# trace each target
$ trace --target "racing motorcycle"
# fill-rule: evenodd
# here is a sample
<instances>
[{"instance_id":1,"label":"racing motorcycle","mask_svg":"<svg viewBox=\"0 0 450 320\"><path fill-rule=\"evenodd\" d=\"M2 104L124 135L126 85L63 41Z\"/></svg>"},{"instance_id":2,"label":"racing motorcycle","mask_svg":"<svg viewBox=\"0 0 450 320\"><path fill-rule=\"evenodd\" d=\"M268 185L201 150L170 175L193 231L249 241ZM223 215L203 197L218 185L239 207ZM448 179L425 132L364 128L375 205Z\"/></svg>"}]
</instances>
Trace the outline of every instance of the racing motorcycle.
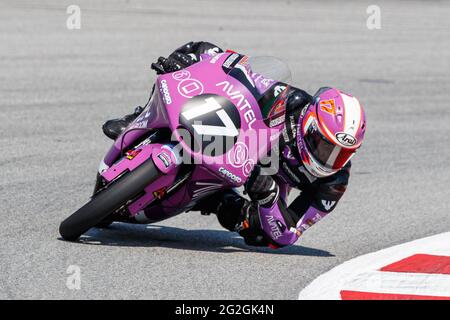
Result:
<instances>
[{"instance_id":1,"label":"racing motorcycle","mask_svg":"<svg viewBox=\"0 0 450 320\"><path fill-rule=\"evenodd\" d=\"M201 199L220 190L240 187L246 182L255 166L269 151L284 127L284 102L287 85L283 81L289 83L290 71L285 63L273 57L250 57L227 51L213 56L208 56L189 67L178 71L157 76L153 92L142 113L117 138L100 164L93 195L89 201L60 224L59 232L64 240L75 241L92 227L106 227L113 222L154 223L192 209ZM267 86L261 91L267 90L279 82L271 94L262 94L257 86ZM266 135L253 135L257 132L266 132Z\"/></svg>"}]
</instances>

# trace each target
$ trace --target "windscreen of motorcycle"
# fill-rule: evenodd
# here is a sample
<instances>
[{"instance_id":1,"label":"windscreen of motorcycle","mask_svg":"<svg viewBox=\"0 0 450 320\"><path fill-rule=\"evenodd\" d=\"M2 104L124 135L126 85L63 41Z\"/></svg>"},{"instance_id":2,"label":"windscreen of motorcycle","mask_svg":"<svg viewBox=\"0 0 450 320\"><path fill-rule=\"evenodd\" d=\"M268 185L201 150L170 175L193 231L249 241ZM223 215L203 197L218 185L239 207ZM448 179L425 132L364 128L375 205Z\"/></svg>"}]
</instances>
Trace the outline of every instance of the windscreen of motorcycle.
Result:
<instances>
[{"instance_id":1,"label":"windscreen of motorcycle","mask_svg":"<svg viewBox=\"0 0 450 320\"><path fill-rule=\"evenodd\" d=\"M276 80L281 82L288 83L288 84L292 82L292 75L289 66L285 62L278 58L271 56L250 56L248 62L251 66L252 72L258 73L262 75L267 78Z\"/></svg>"}]
</instances>

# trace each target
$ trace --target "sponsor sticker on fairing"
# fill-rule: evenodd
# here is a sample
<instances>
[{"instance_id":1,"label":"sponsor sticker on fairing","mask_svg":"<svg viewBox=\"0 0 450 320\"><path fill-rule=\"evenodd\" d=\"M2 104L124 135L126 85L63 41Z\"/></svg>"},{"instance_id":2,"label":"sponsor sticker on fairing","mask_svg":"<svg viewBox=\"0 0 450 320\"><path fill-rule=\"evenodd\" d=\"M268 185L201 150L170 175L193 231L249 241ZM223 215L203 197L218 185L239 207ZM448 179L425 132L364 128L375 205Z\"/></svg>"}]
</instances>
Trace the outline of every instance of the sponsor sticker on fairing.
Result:
<instances>
[{"instance_id":1,"label":"sponsor sticker on fairing","mask_svg":"<svg viewBox=\"0 0 450 320\"><path fill-rule=\"evenodd\" d=\"M177 88L179 93L184 97L189 99L195 96L200 95L203 93L204 89L202 82L196 79L192 78L187 78L180 81Z\"/></svg>"},{"instance_id":2,"label":"sponsor sticker on fairing","mask_svg":"<svg viewBox=\"0 0 450 320\"><path fill-rule=\"evenodd\" d=\"M239 141L235 144L233 149L228 153L228 158L229 164L236 168L239 168L243 166L247 161L249 157L249 151L247 145L244 143Z\"/></svg>"},{"instance_id":3,"label":"sponsor sticker on fairing","mask_svg":"<svg viewBox=\"0 0 450 320\"><path fill-rule=\"evenodd\" d=\"M239 111L243 112L244 119L248 125L249 129L253 129L252 125L256 120L256 116L251 103L246 99L243 93L239 90L235 89L233 84L228 81L223 81L216 84L216 87L222 87L222 91L230 98L230 100L235 102L237 107Z\"/></svg>"},{"instance_id":4,"label":"sponsor sticker on fairing","mask_svg":"<svg viewBox=\"0 0 450 320\"><path fill-rule=\"evenodd\" d=\"M163 187L157 190L153 191L153 196L158 199L161 199L166 195L167 191L167 187Z\"/></svg>"},{"instance_id":5,"label":"sponsor sticker on fairing","mask_svg":"<svg viewBox=\"0 0 450 320\"><path fill-rule=\"evenodd\" d=\"M222 66L226 68L230 68L230 67L240 55L238 53L234 53L228 57L225 61Z\"/></svg>"},{"instance_id":6,"label":"sponsor sticker on fairing","mask_svg":"<svg viewBox=\"0 0 450 320\"><path fill-rule=\"evenodd\" d=\"M246 177L248 177L251 173L254 167L254 161L252 159L248 159L245 163L242 168L243 175Z\"/></svg>"},{"instance_id":7,"label":"sponsor sticker on fairing","mask_svg":"<svg viewBox=\"0 0 450 320\"><path fill-rule=\"evenodd\" d=\"M239 60L238 64L243 65L244 65L244 66L248 64L248 60L249 58L248 56L244 56Z\"/></svg>"},{"instance_id":8,"label":"sponsor sticker on fairing","mask_svg":"<svg viewBox=\"0 0 450 320\"><path fill-rule=\"evenodd\" d=\"M172 75L173 79L179 81L190 78L191 74L190 73L188 70L179 70L181 71L174 72Z\"/></svg>"},{"instance_id":9,"label":"sponsor sticker on fairing","mask_svg":"<svg viewBox=\"0 0 450 320\"><path fill-rule=\"evenodd\" d=\"M163 101L168 105L172 103L172 99L170 95L169 89L166 80L162 80L161 83L160 92L162 93Z\"/></svg>"},{"instance_id":10,"label":"sponsor sticker on fairing","mask_svg":"<svg viewBox=\"0 0 450 320\"><path fill-rule=\"evenodd\" d=\"M226 53L220 53L216 55L211 58L210 61L211 64L215 64L220 57L224 54Z\"/></svg>"},{"instance_id":11,"label":"sponsor sticker on fairing","mask_svg":"<svg viewBox=\"0 0 450 320\"><path fill-rule=\"evenodd\" d=\"M136 150L131 150L126 153L126 158L129 160L131 160L137 156L142 150L140 149L134 149Z\"/></svg>"},{"instance_id":12,"label":"sponsor sticker on fairing","mask_svg":"<svg viewBox=\"0 0 450 320\"><path fill-rule=\"evenodd\" d=\"M220 167L219 169L219 173L223 176L227 178L234 183L239 183L243 180L240 177L232 173L223 167Z\"/></svg>"},{"instance_id":13,"label":"sponsor sticker on fairing","mask_svg":"<svg viewBox=\"0 0 450 320\"><path fill-rule=\"evenodd\" d=\"M166 154L168 153L163 152L157 155L159 156L157 156L163 163L166 168L170 168L168 167L170 166L172 162L170 158L170 155Z\"/></svg>"}]
</instances>

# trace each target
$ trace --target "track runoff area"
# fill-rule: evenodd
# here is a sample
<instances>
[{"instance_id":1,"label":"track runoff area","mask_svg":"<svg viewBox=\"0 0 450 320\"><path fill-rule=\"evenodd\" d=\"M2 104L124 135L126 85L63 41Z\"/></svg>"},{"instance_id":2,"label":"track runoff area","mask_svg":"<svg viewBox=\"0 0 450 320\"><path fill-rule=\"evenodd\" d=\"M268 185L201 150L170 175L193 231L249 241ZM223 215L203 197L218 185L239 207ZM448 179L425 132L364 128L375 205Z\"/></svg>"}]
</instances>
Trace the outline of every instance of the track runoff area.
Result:
<instances>
[{"instance_id":1,"label":"track runoff area","mask_svg":"<svg viewBox=\"0 0 450 320\"><path fill-rule=\"evenodd\" d=\"M398 245L352 259L319 276L300 292L299 300L437 300L450 300L450 232L443 233Z\"/></svg>"}]
</instances>

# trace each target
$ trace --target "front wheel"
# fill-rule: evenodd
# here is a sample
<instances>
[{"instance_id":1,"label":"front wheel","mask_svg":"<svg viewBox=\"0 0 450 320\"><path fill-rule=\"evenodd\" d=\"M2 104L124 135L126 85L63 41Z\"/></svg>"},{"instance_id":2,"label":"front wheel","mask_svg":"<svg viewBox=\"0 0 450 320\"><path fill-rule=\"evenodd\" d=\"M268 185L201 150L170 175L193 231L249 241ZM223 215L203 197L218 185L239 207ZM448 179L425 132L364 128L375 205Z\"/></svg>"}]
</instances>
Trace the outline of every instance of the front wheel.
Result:
<instances>
[{"instance_id":1,"label":"front wheel","mask_svg":"<svg viewBox=\"0 0 450 320\"><path fill-rule=\"evenodd\" d=\"M159 177L160 173L151 159L147 159L144 163L134 170L123 175L119 179L114 181L94 197L82 207L66 219L60 224L59 231L63 239L70 241L74 241L87 231L92 227L102 222L106 218L114 212L142 193L145 188Z\"/></svg>"}]
</instances>

